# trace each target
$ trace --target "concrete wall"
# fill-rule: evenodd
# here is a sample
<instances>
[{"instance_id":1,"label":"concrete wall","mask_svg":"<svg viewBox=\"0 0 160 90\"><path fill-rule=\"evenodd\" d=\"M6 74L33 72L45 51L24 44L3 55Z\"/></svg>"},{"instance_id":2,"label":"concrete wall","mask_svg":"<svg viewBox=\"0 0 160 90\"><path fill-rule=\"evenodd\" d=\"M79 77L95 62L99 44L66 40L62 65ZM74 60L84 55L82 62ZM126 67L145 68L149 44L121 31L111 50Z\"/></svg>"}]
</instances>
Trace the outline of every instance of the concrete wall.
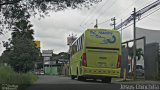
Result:
<instances>
[{"instance_id":1,"label":"concrete wall","mask_svg":"<svg viewBox=\"0 0 160 90\"><path fill-rule=\"evenodd\" d=\"M145 70L144 68L145 72L145 80L156 80L160 77L158 76L159 74L159 69L158 71L159 67L158 69L160 63L158 62L160 61L159 58L159 43L150 43L152 44L147 44L146 46L145 55L144 53L145 57L144 55L145 63L144 61Z\"/></svg>"}]
</instances>

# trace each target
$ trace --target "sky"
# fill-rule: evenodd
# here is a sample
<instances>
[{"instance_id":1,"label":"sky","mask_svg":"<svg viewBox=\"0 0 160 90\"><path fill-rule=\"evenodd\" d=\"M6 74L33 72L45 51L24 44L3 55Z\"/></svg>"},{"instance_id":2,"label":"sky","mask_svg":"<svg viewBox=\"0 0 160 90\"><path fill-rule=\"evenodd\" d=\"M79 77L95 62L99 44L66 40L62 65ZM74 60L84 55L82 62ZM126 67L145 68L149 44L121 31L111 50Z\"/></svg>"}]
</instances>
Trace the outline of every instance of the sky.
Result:
<instances>
[{"instance_id":1,"label":"sky","mask_svg":"<svg viewBox=\"0 0 160 90\"><path fill-rule=\"evenodd\" d=\"M79 9L71 9L69 8L65 10L57 12L50 12L49 15L44 18L39 19L38 17L31 17L31 22L34 26L33 28L35 31L35 35L34 33L35 40L40 40L41 42L41 50L53 50L55 54L56 53L63 52L67 52L69 48L68 49L67 42L67 37L72 34L77 36L77 37L83 33L87 28L92 28L95 24L97 18L98 20L98 24L99 28L101 28L112 29L111 22L112 24L111 18L115 17L116 19L116 24L118 24L122 21L126 19L128 17L133 13L133 9L134 7L138 10L155 1L157 0L101 0L103 1L98 4L96 4L89 9L85 8ZM151 15L137 22L136 26L139 27L143 28L156 30L160 30L160 24L159 26L160 18L157 17L160 16L160 10L158 11L157 11ZM131 26L125 29L123 29L122 34L122 39L123 41L130 40L133 38L133 25L131 25ZM0 41L5 40L6 40L10 37L10 33L8 33L4 36L0 36ZM4 49L0 43L0 55ZM147 12L144 16L147 15L153 11L157 9L158 8L155 8L151 11Z\"/></svg>"}]
</instances>

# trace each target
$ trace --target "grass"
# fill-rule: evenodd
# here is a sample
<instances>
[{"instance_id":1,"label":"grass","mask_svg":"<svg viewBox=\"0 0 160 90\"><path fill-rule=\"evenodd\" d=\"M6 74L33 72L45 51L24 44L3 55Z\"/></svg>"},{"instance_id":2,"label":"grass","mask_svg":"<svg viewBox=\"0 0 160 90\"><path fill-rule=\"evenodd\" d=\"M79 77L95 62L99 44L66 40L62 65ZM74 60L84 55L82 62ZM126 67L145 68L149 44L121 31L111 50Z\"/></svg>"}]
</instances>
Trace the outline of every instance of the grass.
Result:
<instances>
[{"instance_id":1,"label":"grass","mask_svg":"<svg viewBox=\"0 0 160 90\"><path fill-rule=\"evenodd\" d=\"M13 72L15 71L11 68L6 66L0 66L0 84L3 85L1 84L14 85L18 85L18 90L22 90L22 88L24 88L30 85L35 81L36 81L38 77L30 72L26 73L19 73Z\"/></svg>"}]
</instances>

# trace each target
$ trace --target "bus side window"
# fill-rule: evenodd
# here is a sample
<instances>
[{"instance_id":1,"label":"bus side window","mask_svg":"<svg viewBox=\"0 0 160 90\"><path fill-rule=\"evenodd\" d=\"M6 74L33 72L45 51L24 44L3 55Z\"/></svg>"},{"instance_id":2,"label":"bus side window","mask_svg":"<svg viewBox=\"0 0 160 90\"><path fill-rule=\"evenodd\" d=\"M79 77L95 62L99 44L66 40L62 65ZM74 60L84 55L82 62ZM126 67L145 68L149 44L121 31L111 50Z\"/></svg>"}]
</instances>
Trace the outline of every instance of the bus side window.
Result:
<instances>
[{"instance_id":1,"label":"bus side window","mask_svg":"<svg viewBox=\"0 0 160 90\"><path fill-rule=\"evenodd\" d=\"M79 52L81 49L81 36L79 39Z\"/></svg>"},{"instance_id":2,"label":"bus side window","mask_svg":"<svg viewBox=\"0 0 160 90\"><path fill-rule=\"evenodd\" d=\"M81 38L80 36L79 43L79 52L81 49Z\"/></svg>"},{"instance_id":3,"label":"bus side window","mask_svg":"<svg viewBox=\"0 0 160 90\"><path fill-rule=\"evenodd\" d=\"M76 53L76 49L77 49L75 44L74 43L71 47L71 56L75 54L73 53Z\"/></svg>"},{"instance_id":4,"label":"bus side window","mask_svg":"<svg viewBox=\"0 0 160 90\"><path fill-rule=\"evenodd\" d=\"M79 50L79 38L77 41L77 53Z\"/></svg>"},{"instance_id":5,"label":"bus side window","mask_svg":"<svg viewBox=\"0 0 160 90\"><path fill-rule=\"evenodd\" d=\"M70 51L72 57L73 54L73 46L69 47L71 48Z\"/></svg>"},{"instance_id":6,"label":"bus side window","mask_svg":"<svg viewBox=\"0 0 160 90\"><path fill-rule=\"evenodd\" d=\"M81 48L83 48L84 37L84 33L81 38L81 43L82 41L81 45Z\"/></svg>"},{"instance_id":7,"label":"bus side window","mask_svg":"<svg viewBox=\"0 0 160 90\"><path fill-rule=\"evenodd\" d=\"M77 45L73 45L73 54L77 52Z\"/></svg>"},{"instance_id":8,"label":"bus side window","mask_svg":"<svg viewBox=\"0 0 160 90\"><path fill-rule=\"evenodd\" d=\"M80 42L80 48L82 51L82 37L81 35Z\"/></svg>"}]
</instances>

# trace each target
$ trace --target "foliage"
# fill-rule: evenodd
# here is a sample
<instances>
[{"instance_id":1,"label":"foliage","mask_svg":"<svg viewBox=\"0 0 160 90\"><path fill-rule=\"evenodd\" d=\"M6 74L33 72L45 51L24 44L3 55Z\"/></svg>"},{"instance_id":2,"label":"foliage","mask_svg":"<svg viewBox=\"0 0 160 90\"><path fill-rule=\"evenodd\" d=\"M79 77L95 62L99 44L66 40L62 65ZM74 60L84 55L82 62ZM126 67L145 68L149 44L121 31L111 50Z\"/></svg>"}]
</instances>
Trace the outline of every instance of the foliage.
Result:
<instances>
[{"instance_id":1,"label":"foliage","mask_svg":"<svg viewBox=\"0 0 160 90\"><path fill-rule=\"evenodd\" d=\"M16 23L16 27L13 28L12 37L6 49L2 54L1 59L2 59L4 63L8 63L11 67L13 67L15 71L20 72L27 72L33 69L34 65L34 62L39 59L40 59L40 55L39 57L40 52L39 49L36 48L33 40L34 40L33 36L34 32L32 29L29 29L33 26L29 23L30 22L25 20L21 20L17 22Z\"/></svg>"},{"instance_id":2,"label":"foliage","mask_svg":"<svg viewBox=\"0 0 160 90\"><path fill-rule=\"evenodd\" d=\"M31 84L35 81L37 80L37 76L33 75L35 74L29 73L24 74L22 73L18 73L14 72L14 70L12 68L4 66L0 66L0 72L1 70L0 75L0 84L9 84L18 85L19 88L25 87L26 85L30 85Z\"/></svg>"},{"instance_id":3,"label":"foliage","mask_svg":"<svg viewBox=\"0 0 160 90\"><path fill-rule=\"evenodd\" d=\"M77 8L84 7L82 6L87 7L92 6L92 5L97 3L101 1L102 0L1 0L0 5L0 12L1 10L0 17L0 24L2 28L0 28L0 32L2 35L2 31L6 28L7 29L12 27L17 20L26 19L27 19L32 15L37 15L37 14L41 17L43 17L49 13L51 11L58 11L66 9L68 7L70 7L74 9Z\"/></svg>"},{"instance_id":4,"label":"foliage","mask_svg":"<svg viewBox=\"0 0 160 90\"><path fill-rule=\"evenodd\" d=\"M70 57L68 53L64 52L60 52L59 54L53 54L53 57L52 55L51 60L56 60L56 62L57 64L60 59L61 59L63 63L66 63L69 59Z\"/></svg>"},{"instance_id":5,"label":"foliage","mask_svg":"<svg viewBox=\"0 0 160 90\"><path fill-rule=\"evenodd\" d=\"M142 55L143 57L143 52L142 48L138 48L137 50L136 48L136 56L138 59L136 60L140 60L141 58ZM128 52L129 50L129 55L131 58L132 60L133 58L133 49L135 48L132 47L127 48L129 49Z\"/></svg>"},{"instance_id":6,"label":"foliage","mask_svg":"<svg viewBox=\"0 0 160 90\"><path fill-rule=\"evenodd\" d=\"M136 55L138 58L139 61L141 59L141 55L143 58L144 54L142 50L142 48L138 48L137 50L136 48Z\"/></svg>"},{"instance_id":7,"label":"foliage","mask_svg":"<svg viewBox=\"0 0 160 90\"><path fill-rule=\"evenodd\" d=\"M65 52L61 52L57 55L62 57L59 58L61 59L69 59L69 54Z\"/></svg>"}]
</instances>

